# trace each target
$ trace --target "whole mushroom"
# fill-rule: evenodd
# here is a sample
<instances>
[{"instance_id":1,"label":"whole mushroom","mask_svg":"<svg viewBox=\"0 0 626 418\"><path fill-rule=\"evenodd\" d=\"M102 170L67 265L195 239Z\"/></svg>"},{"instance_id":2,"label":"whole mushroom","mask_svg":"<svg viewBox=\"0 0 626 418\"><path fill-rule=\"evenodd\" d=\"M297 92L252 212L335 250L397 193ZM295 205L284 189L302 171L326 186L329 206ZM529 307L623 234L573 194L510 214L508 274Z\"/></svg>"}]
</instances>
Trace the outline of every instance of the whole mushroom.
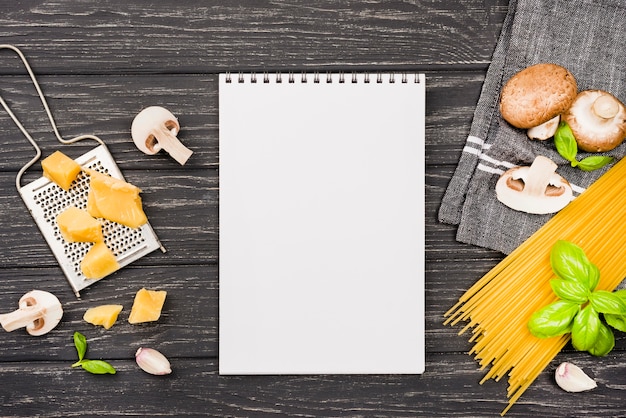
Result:
<instances>
[{"instance_id":1,"label":"whole mushroom","mask_svg":"<svg viewBox=\"0 0 626 418\"><path fill-rule=\"evenodd\" d=\"M180 127L178 120L169 110L159 106L150 106L139 112L132 122L131 129L131 135L134 142L138 149L149 155L155 154L161 150L168 152L179 164L184 165L193 153L192 151L183 145L177 137Z\"/></svg>"},{"instance_id":2,"label":"whole mushroom","mask_svg":"<svg viewBox=\"0 0 626 418\"><path fill-rule=\"evenodd\" d=\"M577 93L577 84L574 76L565 68L557 64L549 63L540 63L528 67L515 74L505 83L500 96L500 111L503 118L514 127L528 130L528 136L532 139L544 140L553 136L559 124L560 117L570 106L576 97Z\"/></svg>"},{"instance_id":3,"label":"whole mushroom","mask_svg":"<svg viewBox=\"0 0 626 418\"><path fill-rule=\"evenodd\" d=\"M613 95L603 90L586 90L579 93L568 111L563 115L563 119L570 127L580 149L589 152L602 152L609 151L620 145L626 136L626 109L623 103Z\"/></svg>"},{"instance_id":4,"label":"whole mushroom","mask_svg":"<svg viewBox=\"0 0 626 418\"><path fill-rule=\"evenodd\" d=\"M39 290L34 290L23 295L18 302L19 309L10 313L0 315L0 323L5 330L9 332L24 327L29 334L35 336L40 336L50 331L57 326L63 315L62 305L56 296L51 293Z\"/></svg>"}]
</instances>

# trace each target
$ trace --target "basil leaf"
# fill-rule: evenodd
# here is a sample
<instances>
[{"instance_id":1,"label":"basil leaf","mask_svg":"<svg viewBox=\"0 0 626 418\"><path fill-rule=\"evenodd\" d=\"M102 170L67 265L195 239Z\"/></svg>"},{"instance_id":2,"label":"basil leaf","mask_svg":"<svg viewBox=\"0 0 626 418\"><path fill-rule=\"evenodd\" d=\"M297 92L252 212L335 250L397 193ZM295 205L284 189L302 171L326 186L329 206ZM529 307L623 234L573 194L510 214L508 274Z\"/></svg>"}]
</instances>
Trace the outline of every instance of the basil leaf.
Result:
<instances>
[{"instance_id":1,"label":"basil leaf","mask_svg":"<svg viewBox=\"0 0 626 418\"><path fill-rule=\"evenodd\" d=\"M107 362L100 360L85 360L81 362L81 367L85 370L93 374L115 374L116 372L115 368Z\"/></svg>"},{"instance_id":2,"label":"basil leaf","mask_svg":"<svg viewBox=\"0 0 626 418\"><path fill-rule=\"evenodd\" d=\"M548 338L564 334L570 332L570 328L572 321L579 311L579 304L564 300L559 300L533 313L527 325L530 333L539 338Z\"/></svg>"},{"instance_id":3,"label":"basil leaf","mask_svg":"<svg viewBox=\"0 0 626 418\"><path fill-rule=\"evenodd\" d=\"M589 262L587 274L585 282L586 282L588 290L593 293L599 282L600 276L600 272L597 266L593 263Z\"/></svg>"},{"instance_id":4,"label":"basil leaf","mask_svg":"<svg viewBox=\"0 0 626 418\"><path fill-rule=\"evenodd\" d=\"M607 323L608 324L612 327L620 331L625 332L626 332L626 315L625 315L604 314L604 317Z\"/></svg>"},{"instance_id":5,"label":"basil leaf","mask_svg":"<svg viewBox=\"0 0 626 418\"><path fill-rule=\"evenodd\" d=\"M580 312L574 319L571 330L572 336L572 344L577 351L587 351L594 346L599 335L601 322L598 315L590 305L588 305L580 311Z\"/></svg>"},{"instance_id":6,"label":"basil leaf","mask_svg":"<svg viewBox=\"0 0 626 418\"><path fill-rule=\"evenodd\" d=\"M559 298L580 304L587 302L589 297L589 292L586 285L583 284L576 281L560 279L552 279L550 284L554 292Z\"/></svg>"},{"instance_id":7,"label":"basil leaf","mask_svg":"<svg viewBox=\"0 0 626 418\"><path fill-rule=\"evenodd\" d=\"M626 289L618 289L620 290L615 290L613 293L617 296L621 298L625 303L626 301Z\"/></svg>"},{"instance_id":8,"label":"basil leaf","mask_svg":"<svg viewBox=\"0 0 626 418\"><path fill-rule=\"evenodd\" d=\"M610 328L606 327L604 324L600 323L599 333L595 344L587 351L591 354L599 357L607 355L615 346L615 338L613 333Z\"/></svg>"},{"instance_id":9,"label":"basil leaf","mask_svg":"<svg viewBox=\"0 0 626 418\"><path fill-rule=\"evenodd\" d=\"M581 170L586 171L591 171L599 169L614 161L614 158L609 156L601 156L591 156L584 158L578 162L578 166Z\"/></svg>"},{"instance_id":10,"label":"basil leaf","mask_svg":"<svg viewBox=\"0 0 626 418\"><path fill-rule=\"evenodd\" d=\"M571 129L566 122L561 121L555 133L554 138L554 143L558 152L562 157L571 162L576 162L575 158L578 151L577 144L575 138Z\"/></svg>"},{"instance_id":11,"label":"basil leaf","mask_svg":"<svg viewBox=\"0 0 626 418\"><path fill-rule=\"evenodd\" d=\"M590 156L583 159L577 163L577 167L584 171L591 171L599 169L612 162L614 159L613 157L603 156Z\"/></svg>"},{"instance_id":12,"label":"basil leaf","mask_svg":"<svg viewBox=\"0 0 626 418\"><path fill-rule=\"evenodd\" d=\"M626 315L626 303L618 296L611 292L604 290L598 290L590 294L589 299L595 311L607 314L622 315Z\"/></svg>"},{"instance_id":13,"label":"basil leaf","mask_svg":"<svg viewBox=\"0 0 626 418\"><path fill-rule=\"evenodd\" d=\"M79 360L79 361L83 360L85 354L87 349L87 344L86 337L82 334L76 331L73 335L74 344L76 348Z\"/></svg>"},{"instance_id":14,"label":"basil leaf","mask_svg":"<svg viewBox=\"0 0 626 418\"><path fill-rule=\"evenodd\" d=\"M590 279L596 275L597 267L590 262L581 248L569 241L559 240L552 247L550 255L550 261L552 269L557 276L562 279L577 281L587 285L590 291L593 290L590 287L592 283Z\"/></svg>"}]
</instances>

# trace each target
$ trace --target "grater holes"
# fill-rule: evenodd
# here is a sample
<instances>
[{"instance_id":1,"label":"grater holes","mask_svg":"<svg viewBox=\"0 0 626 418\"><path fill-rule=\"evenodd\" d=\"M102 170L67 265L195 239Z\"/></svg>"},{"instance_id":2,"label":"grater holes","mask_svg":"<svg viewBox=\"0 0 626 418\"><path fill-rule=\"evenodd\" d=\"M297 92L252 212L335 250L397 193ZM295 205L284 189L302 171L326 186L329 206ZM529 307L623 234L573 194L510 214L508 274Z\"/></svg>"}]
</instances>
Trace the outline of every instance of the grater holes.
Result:
<instances>
[{"instance_id":1,"label":"grater holes","mask_svg":"<svg viewBox=\"0 0 626 418\"><path fill-rule=\"evenodd\" d=\"M117 257L141 244L145 241L139 229L133 229L116 223L108 222L103 231L105 234L105 242L114 254Z\"/></svg>"},{"instance_id":2,"label":"grater holes","mask_svg":"<svg viewBox=\"0 0 626 418\"><path fill-rule=\"evenodd\" d=\"M88 165L88 168L108 175L109 173L109 169L103 165L101 161L97 160L92 163Z\"/></svg>"},{"instance_id":3,"label":"grater holes","mask_svg":"<svg viewBox=\"0 0 626 418\"><path fill-rule=\"evenodd\" d=\"M91 247L93 245L90 243L66 243L65 248L65 253L68 259L74 264L79 265L80 262Z\"/></svg>"}]
</instances>

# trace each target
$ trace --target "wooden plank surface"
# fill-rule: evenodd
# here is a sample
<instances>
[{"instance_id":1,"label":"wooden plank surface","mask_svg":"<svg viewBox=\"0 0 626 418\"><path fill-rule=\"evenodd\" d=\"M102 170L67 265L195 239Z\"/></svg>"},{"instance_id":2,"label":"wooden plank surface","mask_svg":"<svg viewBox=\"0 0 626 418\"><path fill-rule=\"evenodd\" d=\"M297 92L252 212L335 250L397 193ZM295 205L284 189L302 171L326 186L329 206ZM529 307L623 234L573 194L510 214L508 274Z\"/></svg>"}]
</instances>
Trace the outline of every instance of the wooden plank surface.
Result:
<instances>
[{"instance_id":1,"label":"wooden plank surface","mask_svg":"<svg viewBox=\"0 0 626 418\"><path fill-rule=\"evenodd\" d=\"M19 296L36 287L54 292L64 304L64 319L56 330L38 339L20 331L0 334L0 416L392 416L497 416L506 404L506 382L478 383L484 374L468 354L467 336L456 336L458 329L442 326L443 314L469 286L503 257L499 253L455 242L455 227L439 224L435 218L441 198L459 158L495 43L507 9L507 0L415 1L182 1L122 2L24 0L5 5L0 20L0 43L18 45L32 62L64 138L89 133L102 137L128 180L142 188L146 214L168 252L154 252L87 290L77 301L15 189L15 174L34 151L4 112L0 112L1 150L0 169L0 313L15 309ZM218 377L218 215L219 189L217 72L242 70L279 71L373 70L425 71L427 76L426 163L426 330L427 370L422 376L276 376ZM619 334L615 351L601 360L566 348L506 416L624 416L626 338ZM130 142L129 128L135 114L148 105L164 105L180 118L182 139L195 153L183 168L166 155L144 156ZM7 51L0 51L0 92L47 154L59 148L33 89L17 59ZM156 324L132 325L127 322L134 292L145 286L169 291L162 318ZM587 394L567 394L557 387L551 375L559 361L575 361L598 380L599 388ZM95 376L70 367L77 357L71 340L74 330L87 335L90 357L110 360L120 371L114 376ZM170 358L175 372L163 379L147 375L134 366L133 355L139 345L158 348ZM81 320L86 308L105 303L121 303L124 307L117 324L109 330L94 327ZM93 146L89 143L62 147L71 156L80 155ZM26 176L25 182L41 175L36 168Z\"/></svg>"},{"instance_id":2,"label":"wooden plank surface","mask_svg":"<svg viewBox=\"0 0 626 418\"><path fill-rule=\"evenodd\" d=\"M265 70L313 68L319 69L339 68L379 69L383 67L413 69L417 64L431 68L448 68L451 63L486 69L507 7L504 0L425 1L308 1L277 2L269 0L213 2L194 0L173 3L166 0L151 1L149 6L136 2L111 1L104 4L95 1L59 2L31 0L13 3L0 18L0 26L12 42L28 44L31 51L39 58L36 67L39 72L117 74L150 73L199 73L250 69Z\"/></svg>"}]
</instances>

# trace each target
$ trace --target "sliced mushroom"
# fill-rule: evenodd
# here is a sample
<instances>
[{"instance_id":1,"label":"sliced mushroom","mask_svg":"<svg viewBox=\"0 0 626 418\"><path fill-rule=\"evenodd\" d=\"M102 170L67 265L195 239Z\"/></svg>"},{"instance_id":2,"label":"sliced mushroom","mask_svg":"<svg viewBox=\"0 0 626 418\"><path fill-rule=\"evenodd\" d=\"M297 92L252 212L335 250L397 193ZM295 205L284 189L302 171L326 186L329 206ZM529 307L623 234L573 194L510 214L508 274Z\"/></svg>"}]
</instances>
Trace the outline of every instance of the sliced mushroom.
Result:
<instances>
[{"instance_id":1,"label":"sliced mushroom","mask_svg":"<svg viewBox=\"0 0 626 418\"><path fill-rule=\"evenodd\" d=\"M550 63L540 63L525 68L511 77L503 87L500 100L500 109L502 117L513 126L522 129L529 129L544 124L567 110L576 97L577 91L577 84L573 75L565 68L559 65Z\"/></svg>"},{"instance_id":2,"label":"sliced mushroom","mask_svg":"<svg viewBox=\"0 0 626 418\"><path fill-rule=\"evenodd\" d=\"M626 109L623 103L610 93L600 90L587 90L579 93L569 110L563 116L564 121L569 125L580 149L589 152L602 152L609 151L620 145L626 136Z\"/></svg>"},{"instance_id":3,"label":"sliced mushroom","mask_svg":"<svg viewBox=\"0 0 626 418\"><path fill-rule=\"evenodd\" d=\"M515 210L533 214L547 214L557 212L566 206L572 199L573 193L569 182L559 175L555 173L557 166L552 160L543 156L537 156L530 167L524 166L511 168L501 175L496 185L496 193L498 200L507 206Z\"/></svg>"},{"instance_id":4,"label":"sliced mushroom","mask_svg":"<svg viewBox=\"0 0 626 418\"><path fill-rule=\"evenodd\" d=\"M26 327L27 332L31 335L38 336L45 334L57 326L63 315L62 305L56 296L48 292L38 290L34 290L23 295L18 304L19 309L11 313L0 315L0 323L5 330L10 332L19 328Z\"/></svg>"},{"instance_id":5,"label":"sliced mushroom","mask_svg":"<svg viewBox=\"0 0 626 418\"><path fill-rule=\"evenodd\" d=\"M176 136L180 130L180 126L178 120L171 112L164 108L159 106L151 106L142 110L134 119L131 126L131 135L135 144L139 150L149 155L153 155L163 149L167 152L178 162L182 165L185 164L193 152L182 144Z\"/></svg>"}]
</instances>

